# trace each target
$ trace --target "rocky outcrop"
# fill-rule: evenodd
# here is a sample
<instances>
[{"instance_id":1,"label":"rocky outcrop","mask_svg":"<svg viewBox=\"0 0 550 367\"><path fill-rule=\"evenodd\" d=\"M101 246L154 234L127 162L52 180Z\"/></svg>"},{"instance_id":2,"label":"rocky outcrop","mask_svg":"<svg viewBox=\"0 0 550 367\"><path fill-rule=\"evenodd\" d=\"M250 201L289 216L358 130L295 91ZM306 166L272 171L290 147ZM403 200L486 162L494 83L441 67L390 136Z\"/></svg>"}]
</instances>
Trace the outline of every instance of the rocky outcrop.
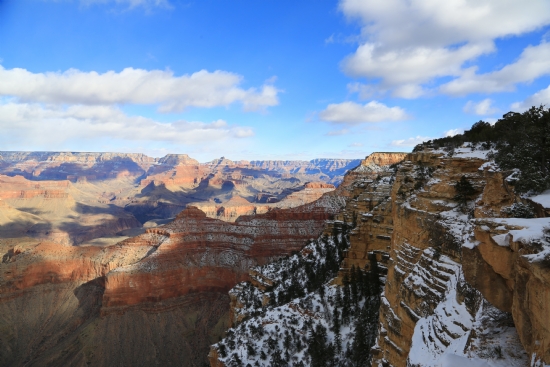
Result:
<instances>
[{"instance_id":1,"label":"rocky outcrop","mask_svg":"<svg viewBox=\"0 0 550 367\"><path fill-rule=\"evenodd\" d=\"M266 204L258 204L250 202L244 198L238 196L234 196L229 200L221 204L211 203L193 203L189 205L199 208L210 218L218 219L229 222L233 222L243 215L249 215L262 214L276 208L277 206Z\"/></svg>"},{"instance_id":2,"label":"rocky outcrop","mask_svg":"<svg viewBox=\"0 0 550 367\"><path fill-rule=\"evenodd\" d=\"M550 312L550 256L537 256L541 251L541 243L524 237L522 229L545 235L548 219L539 219L521 220L491 219L477 220L474 232L477 246L463 249L464 274L467 281L482 292L491 303L500 309L512 313L519 336L528 353L546 363L550 363L550 323L547 316Z\"/></svg>"},{"instance_id":3,"label":"rocky outcrop","mask_svg":"<svg viewBox=\"0 0 550 367\"><path fill-rule=\"evenodd\" d=\"M361 166L367 166L373 165L381 167L387 166L398 163L405 159L408 153L391 152L377 152L368 156L363 160L361 162Z\"/></svg>"}]
</instances>

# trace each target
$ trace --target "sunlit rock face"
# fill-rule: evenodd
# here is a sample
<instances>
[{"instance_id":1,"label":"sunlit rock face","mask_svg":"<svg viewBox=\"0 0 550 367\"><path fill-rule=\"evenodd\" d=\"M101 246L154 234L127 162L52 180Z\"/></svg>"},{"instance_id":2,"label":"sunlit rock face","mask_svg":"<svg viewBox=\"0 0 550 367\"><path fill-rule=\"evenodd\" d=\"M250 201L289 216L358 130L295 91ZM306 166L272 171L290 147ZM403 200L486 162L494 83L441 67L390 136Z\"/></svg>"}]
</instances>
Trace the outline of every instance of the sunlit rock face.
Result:
<instances>
[{"instance_id":1,"label":"sunlit rock face","mask_svg":"<svg viewBox=\"0 0 550 367\"><path fill-rule=\"evenodd\" d=\"M325 194L334 190L334 185L321 182L309 182L301 187L292 190L288 189L281 201L275 197L269 197L261 203L255 202L251 202L242 197L237 195L222 203L208 202L204 203L199 202L188 204L198 208L205 213L208 217L230 222L234 222L241 216L248 215L263 214L276 209L291 208L310 203L315 201Z\"/></svg>"},{"instance_id":2,"label":"sunlit rock face","mask_svg":"<svg viewBox=\"0 0 550 367\"><path fill-rule=\"evenodd\" d=\"M452 158L440 153L420 152L407 155L396 171L393 184L389 190L382 185L368 185L357 197L353 208L347 207L348 217L353 209L365 214L351 238L351 248L343 264L343 270L352 265L361 266L369 253L385 258L388 271L381 305L379 336L373 352L373 365L408 366L434 366L460 360L467 362L499 358L507 365L521 365L529 360L548 363L548 347L541 341L549 338L548 309L548 272L541 271L543 265L538 260L546 251L544 225L550 224L549 219L496 219L507 216L504 209L514 203L523 202L505 180L506 174L493 171L478 154L460 154ZM473 201L466 211L457 208L455 184L465 175L474 188Z\"/></svg>"},{"instance_id":3,"label":"sunlit rock face","mask_svg":"<svg viewBox=\"0 0 550 367\"><path fill-rule=\"evenodd\" d=\"M111 307L127 306L148 302L155 302L196 292L211 291L225 293L238 282L248 279L248 269L258 264L263 264L275 258L300 249L308 239L317 237L324 227L324 222L333 215L337 207L317 206L313 204L307 210L300 208L273 211L262 215L241 217L234 223L229 223L207 217L205 213L194 207L190 207L180 213L172 223L159 228L148 229L145 234L123 242L131 244L148 240L154 236L158 244L155 251L146 258L132 266L121 268L111 272L106 277L106 288L103 300L104 313ZM338 200L334 198L326 200Z\"/></svg>"},{"instance_id":4,"label":"sunlit rock face","mask_svg":"<svg viewBox=\"0 0 550 367\"><path fill-rule=\"evenodd\" d=\"M461 147L453 157L443 152L429 150L394 156L376 153L346 175L338 190L340 195L347 198L346 206L335 218L335 223L350 223L354 228L349 235L350 247L345 253L338 275L330 284L341 285L353 266L368 269L370 260L375 258L386 273L379 315L378 337L370 353L370 363L374 366L445 366L449 365L542 366L550 363L550 309L550 265L550 220L546 215L548 208L516 195L512 184L507 179L511 172L501 172L485 159L487 152ZM280 280L273 274L267 276L252 272L252 286L239 285L230 292L234 324L247 324L249 315L261 314L249 322L255 325L268 325L271 319L264 312L262 294ZM210 366L225 366L234 351L253 342L245 326L233 335L240 344L230 349L224 357L219 355L220 350L215 344L210 351ZM512 218L509 210L512 205L531 205L537 218L528 219ZM461 203L458 184L464 176L470 186L467 200ZM290 319L285 313L280 326L299 317L298 325L310 316L293 315ZM280 307L285 311L301 303L301 299ZM246 299L256 300L256 310ZM326 320L330 327L330 316L325 316ZM375 162L387 163L384 168Z\"/></svg>"}]
</instances>

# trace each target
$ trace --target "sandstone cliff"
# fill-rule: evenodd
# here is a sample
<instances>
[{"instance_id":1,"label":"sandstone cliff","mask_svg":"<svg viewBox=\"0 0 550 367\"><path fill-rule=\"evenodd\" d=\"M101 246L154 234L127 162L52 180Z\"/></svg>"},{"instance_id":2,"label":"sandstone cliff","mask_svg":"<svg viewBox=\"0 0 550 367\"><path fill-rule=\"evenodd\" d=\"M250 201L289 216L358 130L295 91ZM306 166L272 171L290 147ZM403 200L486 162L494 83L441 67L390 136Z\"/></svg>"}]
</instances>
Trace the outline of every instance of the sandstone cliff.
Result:
<instances>
[{"instance_id":1,"label":"sandstone cliff","mask_svg":"<svg viewBox=\"0 0 550 367\"><path fill-rule=\"evenodd\" d=\"M485 158L485 153L461 147L452 158L444 152L426 151L403 155L393 161L374 155L346 176L339 192L350 199L335 223L354 223L349 238L350 245L344 256L339 273L332 283L345 289L357 268L372 272L373 260L381 269L385 285L380 299L379 324L372 350L361 355L377 366L433 366L465 364L511 366L540 366L549 364L549 280L550 239L547 232L550 225L544 209L515 194L507 178L511 172L499 172ZM310 363L319 352L314 349L302 350L292 336L301 329L316 336L317 325L328 331L326 349L343 342L341 351L322 355L345 364L361 350L343 348L347 339L353 346L360 330L355 318L342 319L342 309L334 299L336 290L328 283L311 293L271 309L263 301L272 288L292 289L282 281L280 273L264 276L255 271L251 286L241 285L230 292L233 317L237 326L230 330L228 339L213 347L210 356L211 366L225 366L234 360L234 350L249 342L265 352L269 344L254 343L255 338L266 333L272 338L285 340L290 334L297 363ZM249 351L238 357L246 363L267 365L286 356L277 352L260 359ZM529 219L510 218L513 207L532 206L541 218ZM465 179L470 187L468 194L459 195L457 183ZM394 163L403 162L390 168L381 168L376 162ZM341 323L348 328L337 335L332 331ZM275 333L267 327L271 322L277 325ZM295 261L290 257L285 274ZM245 322L241 321L251 315L257 316ZM307 306L312 298L317 306ZM324 234L334 232L329 226Z\"/></svg>"}]
</instances>

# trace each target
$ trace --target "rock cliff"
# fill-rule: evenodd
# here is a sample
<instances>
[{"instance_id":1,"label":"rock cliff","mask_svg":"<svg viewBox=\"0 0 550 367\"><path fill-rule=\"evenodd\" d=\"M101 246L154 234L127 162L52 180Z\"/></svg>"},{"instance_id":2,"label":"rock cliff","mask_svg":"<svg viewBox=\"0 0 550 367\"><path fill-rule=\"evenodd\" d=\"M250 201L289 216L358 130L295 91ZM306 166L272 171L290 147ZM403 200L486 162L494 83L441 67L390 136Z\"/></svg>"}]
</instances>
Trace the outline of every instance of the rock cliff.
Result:
<instances>
[{"instance_id":1,"label":"rock cliff","mask_svg":"<svg viewBox=\"0 0 550 367\"><path fill-rule=\"evenodd\" d=\"M277 308L269 308L262 302L269 289L281 287L281 275L270 273L258 276L255 272L251 286L241 285L230 292L233 317L237 326L230 330L228 339L213 347L210 356L211 366L229 366L236 358L233 351L252 343L259 327L276 339L295 334L291 326L295 322L312 337L317 333L315 323L330 331L325 338L326 348L333 348L336 343L343 343L341 350L322 355L344 365L352 361L360 351L353 348L360 329L354 318L342 319L343 307L326 293L334 295L334 286L346 289L359 268L372 273L373 260L382 271L384 287L380 297L376 338L362 357L374 366L432 366L466 364L504 366L549 365L549 294L550 222L543 207L515 194L507 172L498 171L486 158L487 152L461 148L452 157L443 152L430 150L396 156L377 154L365 159L359 167L346 175L338 193L348 199L345 209L336 217L335 223L348 223L354 228L349 234L349 248L345 251L338 276L316 290L321 294L311 292L290 302L277 303ZM267 353L265 359L250 351L238 357L246 364L270 365L286 356L266 352L267 342L256 347ZM304 353L294 339L293 345L299 352L293 363L311 363L319 352L311 345ZM513 218L514 209L530 206L540 218L528 219ZM265 325L275 321L279 329L274 335ZM341 323L352 331L333 332ZM308 299L317 299L318 308L307 306ZM305 316L309 311L316 315L313 320ZM298 305L303 309L297 313L291 310ZM325 235L332 232L333 225L325 230ZM243 323L247 315L257 315ZM347 349L343 347L346 340L351 341ZM308 336L301 343L311 343ZM377 162L386 164L384 169Z\"/></svg>"}]
</instances>

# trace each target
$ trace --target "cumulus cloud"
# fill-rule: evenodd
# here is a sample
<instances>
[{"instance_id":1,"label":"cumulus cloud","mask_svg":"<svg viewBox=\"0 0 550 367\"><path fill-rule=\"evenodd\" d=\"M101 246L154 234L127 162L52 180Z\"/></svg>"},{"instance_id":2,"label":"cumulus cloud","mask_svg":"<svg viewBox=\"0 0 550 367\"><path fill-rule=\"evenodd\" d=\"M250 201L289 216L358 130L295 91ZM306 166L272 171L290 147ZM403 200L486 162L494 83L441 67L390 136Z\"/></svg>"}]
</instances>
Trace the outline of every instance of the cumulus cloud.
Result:
<instances>
[{"instance_id":1,"label":"cumulus cloud","mask_svg":"<svg viewBox=\"0 0 550 367\"><path fill-rule=\"evenodd\" d=\"M452 81L441 86L441 91L448 94L455 95L464 95L475 92L490 93L508 91L514 90L515 83L530 82L541 76L550 75L550 43L543 42L539 45L525 48L517 61L505 66L497 71L481 74L476 73L477 67L468 68L460 77Z\"/></svg>"},{"instance_id":2,"label":"cumulus cloud","mask_svg":"<svg viewBox=\"0 0 550 367\"><path fill-rule=\"evenodd\" d=\"M415 136L417 137L412 137L407 139L397 140L393 140L391 143L392 146L401 147L413 147L425 141L431 140L434 139L429 137Z\"/></svg>"},{"instance_id":3,"label":"cumulus cloud","mask_svg":"<svg viewBox=\"0 0 550 367\"><path fill-rule=\"evenodd\" d=\"M408 118L406 113L401 107L389 107L382 103L375 101L371 101L364 105L349 101L336 104L329 104L326 109L319 113L319 118L323 121L339 124L357 125L358 124L371 122L396 121L404 120Z\"/></svg>"},{"instance_id":4,"label":"cumulus cloud","mask_svg":"<svg viewBox=\"0 0 550 367\"><path fill-rule=\"evenodd\" d=\"M7 69L0 66L0 96L12 96L23 102L36 102L60 104L107 105L118 104L134 104L159 105L159 111L164 112L181 111L188 107L207 107L227 106L234 103L242 103L244 110L255 110L278 104L278 90L269 83L257 88L242 89L239 85L244 77L237 74L219 70L212 72L202 70L189 75L176 76L170 70L148 70L127 68L119 72L109 71L101 74L96 72L85 72L73 69L62 72L34 73L21 68Z\"/></svg>"},{"instance_id":5,"label":"cumulus cloud","mask_svg":"<svg viewBox=\"0 0 550 367\"><path fill-rule=\"evenodd\" d=\"M525 34L550 24L550 2L543 0L524 2L513 0L449 0L445 1L395 0L381 2L377 0L340 0L340 9L349 19L358 19L362 24L362 32L363 40L355 52L343 61L342 66L345 72L353 76L364 77L377 82L382 90L391 90L393 95L406 98L415 98L426 93L425 84L441 77L462 77L465 72L463 65L467 62L471 62L480 56L496 50L494 40L502 37ZM505 73L494 75L495 79L511 77L511 81L503 84L515 83L514 78ZM545 61L540 53L535 55L540 62ZM536 75L538 71L532 71L531 78Z\"/></svg>"},{"instance_id":6,"label":"cumulus cloud","mask_svg":"<svg viewBox=\"0 0 550 367\"><path fill-rule=\"evenodd\" d=\"M467 113L471 113L479 115L488 115L496 112L498 110L492 106L493 101L491 99L487 98L477 103L472 101L468 101L464 107L463 110Z\"/></svg>"},{"instance_id":7,"label":"cumulus cloud","mask_svg":"<svg viewBox=\"0 0 550 367\"><path fill-rule=\"evenodd\" d=\"M208 123L182 120L169 123L163 123L147 118L139 116L129 116L116 107L106 106L91 106L77 105L63 108L32 103L21 103L7 102L0 104L0 137L8 137L21 143L43 146L48 145L54 150L57 145L70 141L89 140L107 138L111 140L122 141L166 142L172 144L197 144L235 138L245 138L255 135L250 127L230 125L222 119Z\"/></svg>"},{"instance_id":8,"label":"cumulus cloud","mask_svg":"<svg viewBox=\"0 0 550 367\"><path fill-rule=\"evenodd\" d=\"M546 106L550 105L550 85L548 87L530 96L523 101L519 102L516 102L511 105L512 110L521 112L525 111L534 106L546 105Z\"/></svg>"}]
</instances>

